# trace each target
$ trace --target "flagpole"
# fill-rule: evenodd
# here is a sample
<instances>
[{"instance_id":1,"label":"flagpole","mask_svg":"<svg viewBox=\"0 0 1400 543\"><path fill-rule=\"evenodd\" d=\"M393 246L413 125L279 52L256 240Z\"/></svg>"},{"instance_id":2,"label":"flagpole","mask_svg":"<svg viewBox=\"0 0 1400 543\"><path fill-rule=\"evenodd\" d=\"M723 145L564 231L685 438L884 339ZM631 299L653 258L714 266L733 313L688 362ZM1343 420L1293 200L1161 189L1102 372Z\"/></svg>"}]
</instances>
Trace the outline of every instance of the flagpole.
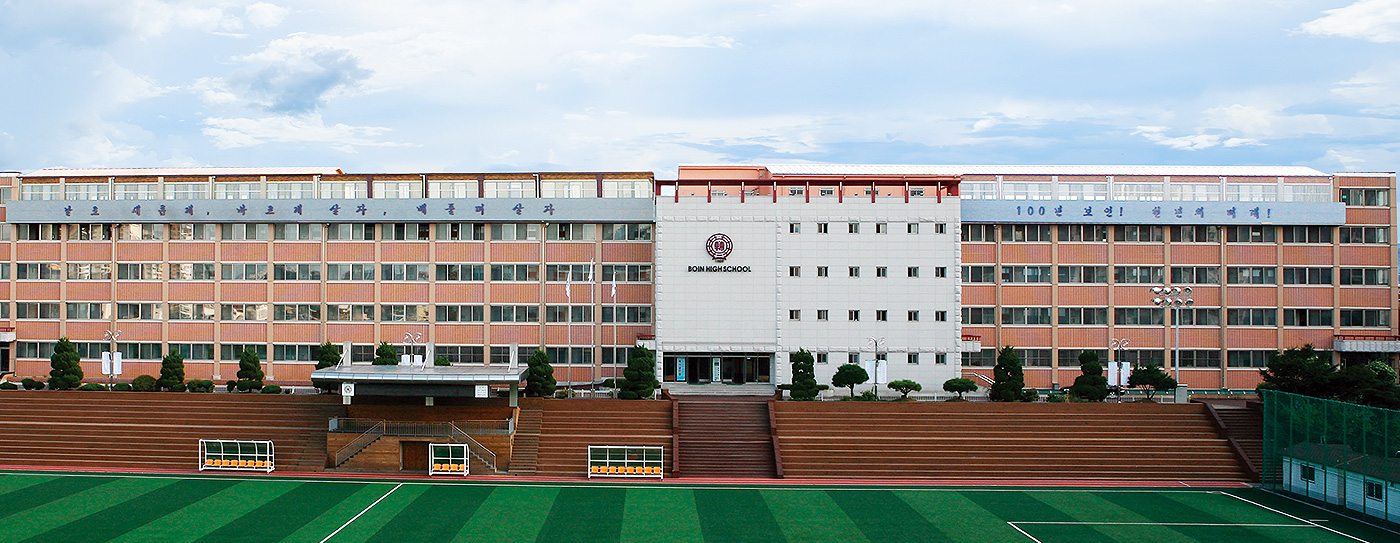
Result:
<instances>
[{"instance_id":1,"label":"flagpole","mask_svg":"<svg viewBox=\"0 0 1400 543\"><path fill-rule=\"evenodd\" d=\"M565 320L567 339L566 341L564 366L566 367L570 383L572 383L573 374L571 369L572 357L572 337L571 312L572 298L571 294L572 278L572 265L567 266L566 281L566 313Z\"/></svg>"}]
</instances>

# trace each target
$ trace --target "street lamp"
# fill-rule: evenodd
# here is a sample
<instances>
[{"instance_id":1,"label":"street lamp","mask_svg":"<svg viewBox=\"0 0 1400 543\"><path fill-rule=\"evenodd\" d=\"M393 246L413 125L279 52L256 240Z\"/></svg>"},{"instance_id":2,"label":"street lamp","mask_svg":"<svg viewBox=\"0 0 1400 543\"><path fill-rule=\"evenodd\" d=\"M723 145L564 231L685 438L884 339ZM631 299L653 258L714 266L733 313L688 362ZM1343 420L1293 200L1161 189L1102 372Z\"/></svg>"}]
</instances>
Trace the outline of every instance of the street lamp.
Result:
<instances>
[{"instance_id":1,"label":"street lamp","mask_svg":"<svg viewBox=\"0 0 1400 543\"><path fill-rule=\"evenodd\" d=\"M405 347L405 356L409 366L412 367L415 354L414 353L414 348L418 343L422 341L422 332L405 332L404 337Z\"/></svg>"},{"instance_id":2,"label":"street lamp","mask_svg":"<svg viewBox=\"0 0 1400 543\"><path fill-rule=\"evenodd\" d=\"M1112 338L1110 341L1110 349L1117 353L1115 361L1119 362L1123 362L1123 350L1124 352L1131 341L1127 338Z\"/></svg>"},{"instance_id":3,"label":"street lamp","mask_svg":"<svg viewBox=\"0 0 1400 543\"><path fill-rule=\"evenodd\" d=\"M104 332L104 339L110 342L111 347L109 351L110 362L104 366L109 366L104 369L109 378L109 384L108 389L111 390L115 375L120 373L120 357L116 347L119 338L122 332L118 329L109 329Z\"/></svg>"},{"instance_id":4,"label":"street lamp","mask_svg":"<svg viewBox=\"0 0 1400 543\"><path fill-rule=\"evenodd\" d=\"M1173 287L1163 286L1161 287L1154 287L1150 290L1154 294L1153 303L1164 308L1171 308L1175 310L1171 324L1175 326L1175 344L1173 349L1174 355L1173 362L1176 380L1180 383L1180 323L1179 312L1182 307L1191 307L1195 302L1190 296L1193 290L1189 287Z\"/></svg>"},{"instance_id":5,"label":"street lamp","mask_svg":"<svg viewBox=\"0 0 1400 543\"><path fill-rule=\"evenodd\" d=\"M868 348L875 352L875 357L873 361L871 378L874 383L874 390L878 396L879 376L879 367L881 360L881 355L887 353L886 337L876 337L872 336L867 338L867 342Z\"/></svg>"}]
</instances>

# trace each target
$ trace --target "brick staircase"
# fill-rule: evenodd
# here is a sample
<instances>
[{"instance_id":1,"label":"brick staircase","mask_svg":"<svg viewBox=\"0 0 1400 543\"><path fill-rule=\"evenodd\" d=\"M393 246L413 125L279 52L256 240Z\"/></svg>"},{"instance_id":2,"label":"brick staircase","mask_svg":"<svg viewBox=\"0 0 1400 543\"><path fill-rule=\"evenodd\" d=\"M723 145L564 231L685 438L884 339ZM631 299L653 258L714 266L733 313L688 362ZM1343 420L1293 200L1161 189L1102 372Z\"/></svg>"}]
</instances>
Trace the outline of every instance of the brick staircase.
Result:
<instances>
[{"instance_id":1,"label":"brick staircase","mask_svg":"<svg viewBox=\"0 0 1400 543\"><path fill-rule=\"evenodd\" d=\"M0 465L16 465L126 469L197 469L198 439L242 439L274 441L278 470L299 471L319 471L325 466L327 419L344 413L337 396L288 395L45 391L4 391L0 393Z\"/></svg>"},{"instance_id":2,"label":"brick staircase","mask_svg":"<svg viewBox=\"0 0 1400 543\"><path fill-rule=\"evenodd\" d=\"M821 402L776 402L776 418L784 477L1038 479L1246 480L1250 478L1226 440L1219 436L1203 405L1117 404L1004 404L925 402L911 403Z\"/></svg>"},{"instance_id":3,"label":"brick staircase","mask_svg":"<svg viewBox=\"0 0 1400 543\"><path fill-rule=\"evenodd\" d=\"M570 476L579 477L587 475L587 446L592 445L651 446L665 446L666 473L671 474L673 446L671 403L663 401L591 399L547 399L529 398L520 400L521 413L528 409L539 409L541 416L535 474L547 476Z\"/></svg>"},{"instance_id":4,"label":"brick staircase","mask_svg":"<svg viewBox=\"0 0 1400 543\"><path fill-rule=\"evenodd\" d=\"M540 435L543 411L540 406L532 404L521 404L516 427L516 433L514 437L510 473L517 475L533 475L537 472Z\"/></svg>"},{"instance_id":5,"label":"brick staircase","mask_svg":"<svg viewBox=\"0 0 1400 543\"><path fill-rule=\"evenodd\" d=\"M1263 467L1263 423L1262 404L1258 402L1252 402L1246 405L1231 405L1217 404L1212 407L1221 422L1225 434L1234 440L1256 469Z\"/></svg>"},{"instance_id":6,"label":"brick staircase","mask_svg":"<svg viewBox=\"0 0 1400 543\"><path fill-rule=\"evenodd\" d=\"M775 477L776 473L770 425L768 397L684 397L675 402L678 418L677 435L679 476L734 477Z\"/></svg>"}]
</instances>

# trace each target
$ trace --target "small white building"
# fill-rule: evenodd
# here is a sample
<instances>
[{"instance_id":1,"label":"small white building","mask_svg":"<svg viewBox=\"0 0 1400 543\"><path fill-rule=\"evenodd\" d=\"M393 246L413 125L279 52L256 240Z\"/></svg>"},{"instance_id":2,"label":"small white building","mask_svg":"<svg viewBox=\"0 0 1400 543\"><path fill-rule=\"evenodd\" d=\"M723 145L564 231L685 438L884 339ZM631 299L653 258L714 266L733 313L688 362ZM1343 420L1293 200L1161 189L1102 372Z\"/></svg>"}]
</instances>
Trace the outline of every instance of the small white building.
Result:
<instances>
[{"instance_id":1,"label":"small white building","mask_svg":"<svg viewBox=\"0 0 1400 543\"><path fill-rule=\"evenodd\" d=\"M864 389L878 383L882 394L893 393L883 386L892 380L911 379L930 391L940 390L944 381L960 376L961 350L980 350L980 342L960 335L960 215L956 176L928 173L924 175L830 175L796 166L681 166L678 181L658 181L656 229L656 345L663 387L673 384L783 384L791 382L790 354L805 348L815 356L818 383L829 384L836 368L847 362L860 363L872 374Z\"/></svg>"},{"instance_id":2,"label":"small white building","mask_svg":"<svg viewBox=\"0 0 1400 543\"><path fill-rule=\"evenodd\" d=\"M1300 443L1281 450L1282 488L1287 492L1327 503L1391 522L1400 522L1400 459L1358 454L1348 446Z\"/></svg>"}]
</instances>

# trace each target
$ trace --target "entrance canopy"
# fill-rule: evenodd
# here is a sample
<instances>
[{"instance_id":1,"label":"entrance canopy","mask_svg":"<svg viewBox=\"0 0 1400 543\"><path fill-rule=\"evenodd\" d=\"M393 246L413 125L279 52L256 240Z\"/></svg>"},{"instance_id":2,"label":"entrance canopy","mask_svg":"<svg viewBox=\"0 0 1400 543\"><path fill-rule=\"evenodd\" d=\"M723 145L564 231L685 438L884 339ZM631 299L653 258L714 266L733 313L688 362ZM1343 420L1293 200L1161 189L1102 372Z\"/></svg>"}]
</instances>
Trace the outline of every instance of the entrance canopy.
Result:
<instances>
[{"instance_id":1,"label":"entrance canopy","mask_svg":"<svg viewBox=\"0 0 1400 543\"><path fill-rule=\"evenodd\" d=\"M526 370L525 366L435 366L417 367L409 365L339 365L314 371L311 377L314 385L322 387L334 387L348 383L353 385L353 395L440 397L458 396L465 397L476 397L476 387L480 385L510 385L511 397L515 397Z\"/></svg>"}]
</instances>

